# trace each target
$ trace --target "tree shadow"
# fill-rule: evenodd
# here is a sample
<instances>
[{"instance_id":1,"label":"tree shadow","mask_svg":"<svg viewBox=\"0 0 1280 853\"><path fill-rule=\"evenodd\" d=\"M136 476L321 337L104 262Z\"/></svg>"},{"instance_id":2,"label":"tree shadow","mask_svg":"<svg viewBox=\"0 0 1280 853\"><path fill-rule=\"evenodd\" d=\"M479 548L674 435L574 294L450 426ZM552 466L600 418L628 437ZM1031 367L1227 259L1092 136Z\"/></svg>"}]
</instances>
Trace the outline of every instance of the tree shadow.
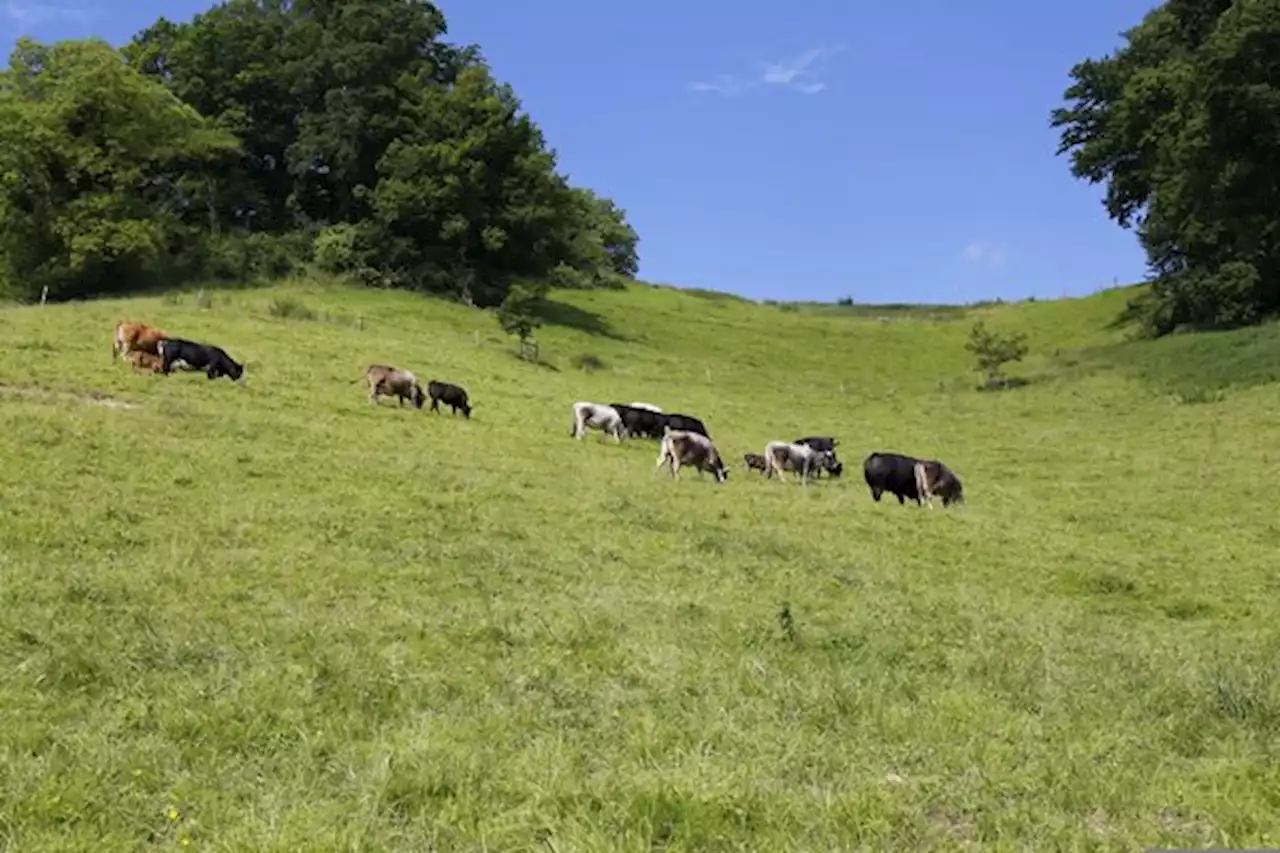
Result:
<instances>
[{"instance_id":1,"label":"tree shadow","mask_svg":"<svg viewBox=\"0 0 1280 853\"><path fill-rule=\"evenodd\" d=\"M537 309L536 315L544 324L575 329L589 334L621 341L628 339L616 331L598 314L576 306L552 300L544 300Z\"/></svg>"}]
</instances>

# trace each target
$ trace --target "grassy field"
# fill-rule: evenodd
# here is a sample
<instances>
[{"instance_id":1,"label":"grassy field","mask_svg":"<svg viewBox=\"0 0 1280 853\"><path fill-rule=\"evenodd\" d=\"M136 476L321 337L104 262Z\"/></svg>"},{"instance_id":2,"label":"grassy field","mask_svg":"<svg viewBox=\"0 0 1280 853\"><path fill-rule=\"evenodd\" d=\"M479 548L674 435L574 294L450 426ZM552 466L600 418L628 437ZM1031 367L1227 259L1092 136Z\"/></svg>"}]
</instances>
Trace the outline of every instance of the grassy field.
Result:
<instances>
[{"instance_id":1,"label":"grassy field","mask_svg":"<svg viewBox=\"0 0 1280 853\"><path fill-rule=\"evenodd\" d=\"M274 289L0 310L0 850L11 851L648 851L920 849L1047 850L1280 845L1280 530L1273 478L1280 456L1280 327L1134 343L1109 325L1127 294L973 309L771 306L665 288L559 295L541 339L542 366L519 362L489 314L410 296L293 282ZM729 483L655 475L656 441L570 440L572 402L644 400L703 418L733 468ZM244 387L194 374L141 377L108 357L111 328L124 317L223 346L249 364ZM876 449L942 458L965 480L967 504L947 511L872 502L861 478L861 457ZM469 387L476 407L472 421L367 402L360 375L369 362L387 362ZM743 473L740 454L805 434L838 434L847 476L802 488ZM1030 336L1023 389L980 394L963 345L974 318Z\"/></svg>"}]
</instances>

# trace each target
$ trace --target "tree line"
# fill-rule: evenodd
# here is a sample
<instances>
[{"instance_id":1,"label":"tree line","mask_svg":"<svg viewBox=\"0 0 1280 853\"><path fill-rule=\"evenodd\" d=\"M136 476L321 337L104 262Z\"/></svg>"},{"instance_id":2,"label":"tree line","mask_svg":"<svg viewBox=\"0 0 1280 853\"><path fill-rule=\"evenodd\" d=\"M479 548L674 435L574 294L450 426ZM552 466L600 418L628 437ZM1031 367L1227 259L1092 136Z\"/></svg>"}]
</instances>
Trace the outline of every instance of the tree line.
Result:
<instances>
[{"instance_id":1,"label":"tree line","mask_svg":"<svg viewBox=\"0 0 1280 853\"><path fill-rule=\"evenodd\" d=\"M557 169L556 156L509 86L495 81L477 46L448 43L443 13L426 0L229 0L181 24L161 18L118 51L97 38L45 44L21 39L0 76L0 296L63 299L172 286L183 281L282 276L310 264L377 286L429 291L481 306L499 305L515 287L523 299L545 287L608 288L636 275L638 236L616 204L568 181Z\"/></svg>"},{"instance_id":2,"label":"tree line","mask_svg":"<svg viewBox=\"0 0 1280 853\"><path fill-rule=\"evenodd\" d=\"M1051 124L1061 132L1059 154L1070 152L1073 175L1106 186L1105 205L1109 216L1123 227L1135 229L1148 260L1151 283L1125 312L1157 336L1181 329L1231 328L1256 323L1280 312L1280 0L1166 0L1123 35L1124 45L1104 58L1081 61L1071 71L1072 84L1064 93L1065 106L1054 111Z\"/></svg>"}]
</instances>

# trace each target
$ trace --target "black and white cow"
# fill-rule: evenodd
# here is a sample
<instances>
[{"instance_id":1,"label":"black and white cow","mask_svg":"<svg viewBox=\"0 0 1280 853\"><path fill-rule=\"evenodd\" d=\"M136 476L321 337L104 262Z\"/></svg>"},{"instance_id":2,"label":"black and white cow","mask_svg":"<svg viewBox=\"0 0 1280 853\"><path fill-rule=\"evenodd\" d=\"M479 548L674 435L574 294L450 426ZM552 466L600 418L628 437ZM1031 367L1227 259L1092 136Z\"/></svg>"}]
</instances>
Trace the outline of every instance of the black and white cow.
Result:
<instances>
[{"instance_id":1,"label":"black and white cow","mask_svg":"<svg viewBox=\"0 0 1280 853\"><path fill-rule=\"evenodd\" d=\"M932 506L931 498L935 493L942 498L944 507L964 500L962 482L946 465L937 460L923 459L901 454L876 452L867 456L864 462L864 477L874 500L879 502L883 493L888 492L895 495L902 505L908 499Z\"/></svg>"},{"instance_id":2,"label":"black and white cow","mask_svg":"<svg viewBox=\"0 0 1280 853\"><path fill-rule=\"evenodd\" d=\"M236 362L221 348L213 345L202 344L179 338L168 337L158 342L157 347L161 360L161 372L166 375L170 374L174 365L179 362L184 362L193 369L205 371L209 380L213 380L221 376L226 376L236 382L240 381L244 373L244 366Z\"/></svg>"},{"instance_id":3,"label":"black and white cow","mask_svg":"<svg viewBox=\"0 0 1280 853\"><path fill-rule=\"evenodd\" d=\"M621 442L624 429L623 423L618 411L612 406L583 401L573 403L573 425L570 436L579 440L584 437L588 429L596 429L614 437L616 444Z\"/></svg>"},{"instance_id":4,"label":"black and white cow","mask_svg":"<svg viewBox=\"0 0 1280 853\"><path fill-rule=\"evenodd\" d=\"M673 430L668 427L664 431L655 472L665 465L669 467L673 477L678 477L679 467L687 465L695 468L701 477L703 472L713 473L719 483L727 482L728 472L712 441L704 435L682 430Z\"/></svg>"}]
</instances>

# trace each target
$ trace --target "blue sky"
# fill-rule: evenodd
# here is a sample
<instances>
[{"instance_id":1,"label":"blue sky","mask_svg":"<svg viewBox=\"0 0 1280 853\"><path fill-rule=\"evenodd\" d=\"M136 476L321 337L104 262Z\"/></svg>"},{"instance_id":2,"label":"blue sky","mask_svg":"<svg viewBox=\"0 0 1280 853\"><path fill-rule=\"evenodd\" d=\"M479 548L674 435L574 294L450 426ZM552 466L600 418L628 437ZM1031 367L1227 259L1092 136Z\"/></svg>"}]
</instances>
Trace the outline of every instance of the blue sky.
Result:
<instances>
[{"instance_id":1,"label":"blue sky","mask_svg":"<svg viewBox=\"0 0 1280 853\"><path fill-rule=\"evenodd\" d=\"M638 5L598 0L449 0L441 3L453 40L479 44L499 79L511 83L558 153L564 172L620 203L641 235L641 276L652 281L735 292L754 298L935 302L1078 295L1143 278L1146 265L1135 237L1107 220L1098 188L1073 180L1048 123L1076 60L1109 52L1119 43L1119 32L1139 22L1154 0L1078 0L1070 4L1005 0L970 3L910 0L894 4L815 0L790 7L762 0L656 0ZM45 41L94 34L120 45L162 13L182 21L211 4L181 0L170 2L0 0L0 37L7 45L23 33Z\"/></svg>"}]
</instances>

